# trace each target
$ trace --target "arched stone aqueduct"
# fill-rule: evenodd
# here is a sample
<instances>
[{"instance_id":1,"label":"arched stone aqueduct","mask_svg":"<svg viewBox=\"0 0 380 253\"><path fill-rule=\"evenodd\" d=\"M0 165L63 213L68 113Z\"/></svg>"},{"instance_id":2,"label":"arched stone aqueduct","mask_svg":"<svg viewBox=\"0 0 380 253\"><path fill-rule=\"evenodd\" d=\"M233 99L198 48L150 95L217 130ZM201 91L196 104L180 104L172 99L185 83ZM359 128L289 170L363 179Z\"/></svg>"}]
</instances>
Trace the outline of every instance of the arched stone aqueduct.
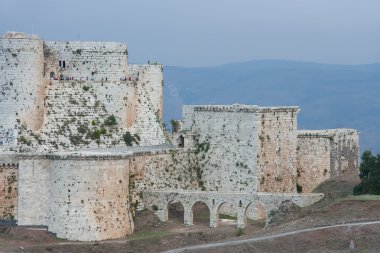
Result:
<instances>
[{"instance_id":1,"label":"arched stone aqueduct","mask_svg":"<svg viewBox=\"0 0 380 253\"><path fill-rule=\"evenodd\" d=\"M161 221L168 221L168 210L170 204L179 202L183 205L184 211L184 224L189 226L193 225L193 213L192 209L195 203L202 202L208 206L210 213L210 227L218 227L219 223L219 208L225 203L232 204L236 210L237 216L237 228L244 228L246 224L248 208L252 205L259 205L264 209L266 218L268 218L270 211L279 207L283 201L290 201L298 206L302 207L307 206L323 198L323 194L306 194L272 193L231 193L209 192L181 191L179 192L169 191L143 191L145 207L152 209Z\"/></svg>"}]
</instances>

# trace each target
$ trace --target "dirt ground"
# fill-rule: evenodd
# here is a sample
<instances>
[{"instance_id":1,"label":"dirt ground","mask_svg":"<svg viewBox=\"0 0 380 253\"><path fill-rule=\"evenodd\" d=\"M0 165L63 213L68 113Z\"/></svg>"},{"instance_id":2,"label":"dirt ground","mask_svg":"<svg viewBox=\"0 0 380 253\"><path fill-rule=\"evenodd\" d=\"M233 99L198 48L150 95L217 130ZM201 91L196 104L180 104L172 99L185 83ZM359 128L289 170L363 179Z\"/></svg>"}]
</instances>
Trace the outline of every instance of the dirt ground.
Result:
<instances>
[{"instance_id":1,"label":"dirt ground","mask_svg":"<svg viewBox=\"0 0 380 253\"><path fill-rule=\"evenodd\" d=\"M183 210L181 206L172 206L169 213L169 222L160 222L150 211L142 211L135 216L135 234L122 239L90 243L74 242L55 238L45 231L17 227L7 228L0 228L0 251L5 253L12 252L62 252L95 252L102 253L111 252L115 253L120 252L124 253L141 252L157 252L192 245L235 239L249 238L306 228L360 221L380 220L380 198L372 197L350 197L351 189L358 182L342 179L329 181L319 187L316 191L325 192L326 198L310 207L296 210L291 213L282 214L272 223L264 228L265 220L253 221L244 229L242 236L236 231L236 220L222 221L219 228L209 228L208 208L201 205L194 210L194 226L188 227L183 225ZM198 252L331 252L348 252L349 241L354 239L357 252L380 252L380 225L372 225L363 227L339 228L321 230L264 241L244 244L237 246L212 249Z\"/></svg>"}]
</instances>

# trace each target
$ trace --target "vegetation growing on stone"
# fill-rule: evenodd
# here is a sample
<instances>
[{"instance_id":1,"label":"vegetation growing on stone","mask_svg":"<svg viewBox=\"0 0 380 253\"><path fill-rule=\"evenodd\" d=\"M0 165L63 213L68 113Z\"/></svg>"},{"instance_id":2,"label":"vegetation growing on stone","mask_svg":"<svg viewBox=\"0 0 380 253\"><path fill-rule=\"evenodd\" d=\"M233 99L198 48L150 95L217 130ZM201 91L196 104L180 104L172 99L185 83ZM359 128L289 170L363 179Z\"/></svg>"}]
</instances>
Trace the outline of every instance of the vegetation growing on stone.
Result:
<instances>
[{"instance_id":1,"label":"vegetation growing on stone","mask_svg":"<svg viewBox=\"0 0 380 253\"><path fill-rule=\"evenodd\" d=\"M196 144L196 153L204 152L207 153L209 149L210 145L208 142L202 142L204 143L200 143Z\"/></svg>"},{"instance_id":2,"label":"vegetation growing on stone","mask_svg":"<svg viewBox=\"0 0 380 253\"><path fill-rule=\"evenodd\" d=\"M109 115L111 116L108 116L104 123L106 126L113 126L117 125L117 121L115 116L113 115Z\"/></svg>"},{"instance_id":3,"label":"vegetation growing on stone","mask_svg":"<svg viewBox=\"0 0 380 253\"><path fill-rule=\"evenodd\" d=\"M133 142L134 143L138 144L140 140L140 138L138 134L136 134L132 135L128 130L123 136L123 139L127 146L133 146Z\"/></svg>"}]
</instances>

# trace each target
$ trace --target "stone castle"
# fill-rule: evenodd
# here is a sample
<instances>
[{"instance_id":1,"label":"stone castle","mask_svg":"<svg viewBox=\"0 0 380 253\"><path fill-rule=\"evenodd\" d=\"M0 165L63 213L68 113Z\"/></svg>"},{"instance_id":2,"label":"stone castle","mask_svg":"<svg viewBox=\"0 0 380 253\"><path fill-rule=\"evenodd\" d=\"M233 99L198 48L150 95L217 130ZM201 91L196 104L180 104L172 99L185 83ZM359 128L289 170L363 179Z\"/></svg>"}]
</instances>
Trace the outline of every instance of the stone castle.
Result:
<instances>
[{"instance_id":1,"label":"stone castle","mask_svg":"<svg viewBox=\"0 0 380 253\"><path fill-rule=\"evenodd\" d=\"M168 219L168 205L180 201L185 211L185 224L192 225L192 207L196 201L203 201L210 209L210 226L218 227L217 213L237 209L238 227L244 227L246 217L265 217L285 200L301 206L309 205L322 198L323 194L310 193L317 185L327 179L339 176L355 177L358 171L358 131L350 129L312 130L297 130L298 107L262 107L251 105L199 105L183 106L183 120L173 121L173 134L168 134L162 124L163 104L163 68L161 64L128 65L128 53L126 44L111 42L66 42L46 41L23 33L9 32L0 39L0 113L2 117L0 125L0 217L4 220L14 220L21 226L45 226L59 237L67 239L89 241L119 238L133 233L133 216L137 210L148 208L154 211L162 221ZM223 203L228 203L227 207L221 208Z\"/></svg>"}]
</instances>

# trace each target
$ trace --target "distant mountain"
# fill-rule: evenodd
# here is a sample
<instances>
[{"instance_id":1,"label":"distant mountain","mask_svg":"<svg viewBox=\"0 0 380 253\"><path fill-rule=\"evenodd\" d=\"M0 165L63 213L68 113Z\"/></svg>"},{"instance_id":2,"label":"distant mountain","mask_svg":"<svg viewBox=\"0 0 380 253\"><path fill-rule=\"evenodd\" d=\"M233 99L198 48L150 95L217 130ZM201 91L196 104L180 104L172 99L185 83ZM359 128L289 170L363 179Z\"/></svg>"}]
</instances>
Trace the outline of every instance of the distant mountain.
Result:
<instances>
[{"instance_id":1,"label":"distant mountain","mask_svg":"<svg viewBox=\"0 0 380 253\"><path fill-rule=\"evenodd\" d=\"M380 152L380 64L358 65L335 65L293 61L273 60L262 60L228 64L214 67L190 68L166 66L164 72L165 78L164 103L165 123L175 118L182 118L181 109L183 104L230 104L234 103L247 104L253 104L263 106L296 105L302 107L298 119L299 129L350 128L359 129L360 133L361 150L370 149L374 152Z\"/></svg>"}]
</instances>

